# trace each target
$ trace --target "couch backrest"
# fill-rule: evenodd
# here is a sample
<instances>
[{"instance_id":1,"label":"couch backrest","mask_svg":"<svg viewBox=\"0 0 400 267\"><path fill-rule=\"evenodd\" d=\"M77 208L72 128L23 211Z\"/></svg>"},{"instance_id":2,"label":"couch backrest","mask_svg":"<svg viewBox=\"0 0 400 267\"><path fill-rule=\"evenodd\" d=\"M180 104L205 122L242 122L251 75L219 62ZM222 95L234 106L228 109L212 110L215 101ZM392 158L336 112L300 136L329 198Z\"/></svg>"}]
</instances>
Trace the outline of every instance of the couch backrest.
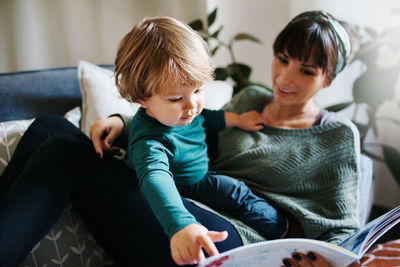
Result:
<instances>
[{"instance_id":1,"label":"couch backrest","mask_svg":"<svg viewBox=\"0 0 400 267\"><path fill-rule=\"evenodd\" d=\"M40 70L5 73L0 73L0 121L4 121L35 118L40 115L49 114L63 115L69 110L77 106L81 105L81 94L78 80L76 67L66 67L64 68L56 68ZM113 65L100 65L109 69L113 69Z\"/></svg>"}]
</instances>

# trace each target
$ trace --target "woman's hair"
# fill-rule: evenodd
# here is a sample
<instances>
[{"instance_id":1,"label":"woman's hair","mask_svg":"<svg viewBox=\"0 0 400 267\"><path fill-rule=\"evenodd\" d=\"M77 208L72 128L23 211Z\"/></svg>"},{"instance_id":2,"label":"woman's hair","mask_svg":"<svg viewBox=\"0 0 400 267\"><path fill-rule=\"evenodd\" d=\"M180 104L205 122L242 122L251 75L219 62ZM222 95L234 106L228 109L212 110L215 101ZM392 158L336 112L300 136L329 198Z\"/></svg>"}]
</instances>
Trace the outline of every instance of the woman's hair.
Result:
<instances>
[{"instance_id":1,"label":"woman's hair","mask_svg":"<svg viewBox=\"0 0 400 267\"><path fill-rule=\"evenodd\" d=\"M294 18L288 24L279 34L274 42L273 46L274 54L283 53L288 53L289 56L305 62L310 61L316 66L321 67L331 81L335 78L338 73L345 67L352 51L352 40L356 31L355 27L345 22L336 20L332 15L324 11L309 11L300 14Z\"/></svg>"},{"instance_id":2,"label":"woman's hair","mask_svg":"<svg viewBox=\"0 0 400 267\"><path fill-rule=\"evenodd\" d=\"M160 93L163 87L174 85L197 86L212 79L212 69L207 45L201 37L187 25L175 19L167 17L153 17L151 18L146 18L137 25L124 37L120 43L115 61L115 80L121 96L131 102L139 102L149 97L154 93Z\"/></svg>"}]
</instances>

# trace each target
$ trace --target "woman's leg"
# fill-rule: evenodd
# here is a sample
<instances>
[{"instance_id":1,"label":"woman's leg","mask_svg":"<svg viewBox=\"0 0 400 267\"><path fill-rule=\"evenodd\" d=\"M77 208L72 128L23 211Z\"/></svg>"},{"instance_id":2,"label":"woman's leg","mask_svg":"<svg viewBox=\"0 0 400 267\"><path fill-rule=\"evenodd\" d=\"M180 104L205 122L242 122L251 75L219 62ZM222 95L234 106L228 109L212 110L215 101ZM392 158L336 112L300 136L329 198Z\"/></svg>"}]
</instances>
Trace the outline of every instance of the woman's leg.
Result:
<instances>
[{"instance_id":1,"label":"woman's leg","mask_svg":"<svg viewBox=\"0 0 400 267\"><path fill-rule=\"evenodd\" d=\"M266 238L271 239L281 238L285 234L287 227L286 217L282 214L266 200L254 194L249 187L239 180L223 175L218 175L213 172L209 172L202 180L195 184L191 185L183 185L178 187L182 195L199 201L217 210L230 212L234 217L256 230Z\"/></svg>"},{"instance_id":2,"label":"woman's leg","mask_svg":"<svg viewBox=\"0 0 400 267\"><path fill-rule=\"evenodd\" d=\"M83 139L87 138L74 126L62 118L54 117L42 117L31 125L21 140L11 161L2 178L6 177L9 188L4 194L3 199L0 203L0 266L18 266L37 242L44 237L59 218L65 207L70 202L73 182L72 178L74 170L70 165L69 159L73 159L74 149L66 140L71 139L79 140L78 135ZM60 135L59 131L68 135Z\"/></svg>"},{"instance_id":3,"label":"woman's leg","mask_svg":"<svg viewBox=\"0 0 400 267\"><path fill-rule=\"evenodd\" d=\"M81 131L64 118L58 116L46 115L37 118L28 128L20 140L9 163L0 177L0 201L3 199L6 193L24 168L28 160L34 151L47 140L51 137L57 134L64 134L78 136L83 134Z\"/></svg>"},{"instance_id":4,"label":"woman's leg","mask_svg":"<svg viewBox=\"0 0 400 267\"><path fill-rule=\"evenodd\" d=\"M105 155L102 160L94 156L90 160L86 160L87 172L82 174L82 178L78 180L80 184L78 193L75 199L76 203L85 221L94 234L118 266L176 266L173 262L170 255L169 240L138 187L138 180L132 170L127 167L123 161L119 161L109 155ZM221 252L243 245L236 230L230 223L218 216L202 209L186 200L182 199L185 206L196 218L202 224L210 230L222 231L227 230L229 235L227 241L216 243L217 249Z\"/></svg>"}]
</instances>

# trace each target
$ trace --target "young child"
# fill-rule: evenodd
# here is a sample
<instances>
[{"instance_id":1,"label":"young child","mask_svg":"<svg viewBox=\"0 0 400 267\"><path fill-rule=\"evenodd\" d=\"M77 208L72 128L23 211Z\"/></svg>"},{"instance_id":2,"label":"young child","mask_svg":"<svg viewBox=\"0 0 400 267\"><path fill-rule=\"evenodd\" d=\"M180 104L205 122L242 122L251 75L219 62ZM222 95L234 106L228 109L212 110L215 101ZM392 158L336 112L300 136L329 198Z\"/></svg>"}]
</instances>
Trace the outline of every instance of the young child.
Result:
<instances>
[{"instance_id":1,"label":"young child","mask_svg":"<svg viewBox=\"0 0 400 267\"><path fill-rule=\"evenodd\" d=\"M248 131L257 131L263 129L264 120L258 112L252 111L241 114L203 109L205 98L203 87L204 83L212 79L212 70L206 44L200 36L183 23L168 17L146 18L122 39L115 62L115 75L120 94L129 101L140 103L141 107L133 118L130 127L129 142L125 161L136 173L141 190L163 228L170 238L171 253L175 263L186 262L190 258L192 263L197 263L204 257L201 246L211 255L217 253L213 242L224 240L227 236L225 232L213 232L200 225L184 206L180 195L197 200L218 210L231 211L238 214L239 219L258 230L269 239L282 237L288 229L285 218L268 209L269 205L265 200L254 195L247 186L235 179L209 172L206 140L206 133L216 132L227 127L239 127Z\"/></svg>"}]
</instances>

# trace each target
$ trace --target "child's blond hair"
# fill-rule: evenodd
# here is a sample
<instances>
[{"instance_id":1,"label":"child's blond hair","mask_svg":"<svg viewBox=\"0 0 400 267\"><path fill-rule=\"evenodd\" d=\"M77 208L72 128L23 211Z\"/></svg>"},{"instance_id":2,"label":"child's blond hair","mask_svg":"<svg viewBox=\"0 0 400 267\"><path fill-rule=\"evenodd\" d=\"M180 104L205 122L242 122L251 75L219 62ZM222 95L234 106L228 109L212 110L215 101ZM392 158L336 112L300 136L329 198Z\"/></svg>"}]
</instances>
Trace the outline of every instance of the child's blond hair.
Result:
<instances>
[{"instance_id":1,"label":"child's blond hair","mask_svg":"<svg viewBox=\"0 0 400 267\"><path fill-rule=\"evenodd\" d=\"M144 19L127 34L120 43L115 61L115 76L116 84L122 97L131 102L139 102L148 98L154 93L160 93L163 87L172 85L197 86L212 79L212 70L207 45L201 37L187 25L175 19L167 17L153 17Z\"/></svg>"}]
</instances>

